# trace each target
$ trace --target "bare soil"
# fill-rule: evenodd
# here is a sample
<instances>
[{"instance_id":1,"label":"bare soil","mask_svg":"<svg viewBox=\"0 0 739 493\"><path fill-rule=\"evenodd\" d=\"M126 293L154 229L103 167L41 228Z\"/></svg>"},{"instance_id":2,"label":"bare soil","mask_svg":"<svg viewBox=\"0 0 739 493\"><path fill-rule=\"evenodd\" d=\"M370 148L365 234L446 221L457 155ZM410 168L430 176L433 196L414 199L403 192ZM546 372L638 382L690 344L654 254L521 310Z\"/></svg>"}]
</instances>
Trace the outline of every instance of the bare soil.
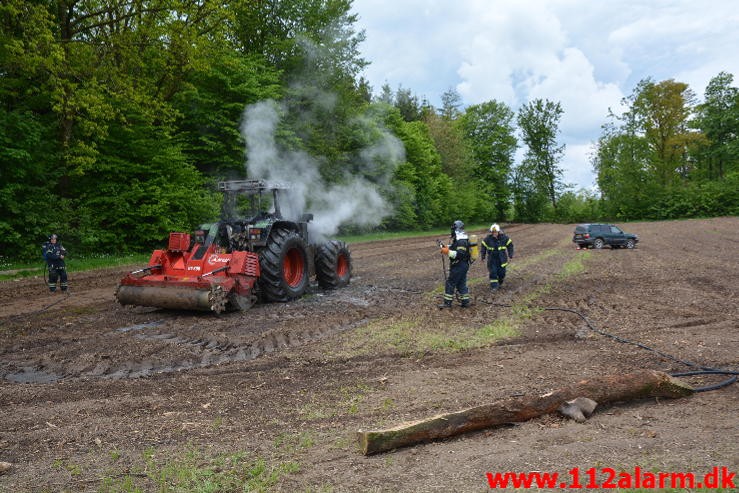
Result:
<instances>
[{"instance_id":1,"label":"bare soil","mask_svg":"<svg viewBox=\"0 0 739 493\"><path fill-rule=\"evenodd\" d=\"M312 285L311 294L291 303L258 305L247 311L220 315L117 305L113 297L117 283L129 268L70 274L70 295L50 294L39 278L0 282L0 460L14 464L0 479L0 491L99 491L129 479L145 491L156 490L151 461L162 466L194 453L202 467L212 467L218 457L233 457L214 472L233 467L235 454L276 474L261 487L273 491L385 492L482 491L488 489L486 472L568 472L595 467L602 482L602 469L708 473L718 466L739 471L739 383L676 400L653 399L598 407L594 415L582 424L554 415L370 456L360 454L354 435L357 430L382 428L519 395L539 395L589 377L618 374L645 368L669 372L690 371L683 361L714 368L739 370L739 218L623 224L641 238L637 249L576 250L571 240L573 225L509 225L506 230L517 248L502 291L490 294L483 262L473 264L469 277L473 307L438 310L444 275L434 236L352 244L353 278L349 287L327 293ZM656 349L662 354L595 333L576 314L542 307L576 309L600 331ZM686 377L696 388L723 381L721 376ZM507 329L497 338L490 333L496 328Z\"/></svg>"}]
</instances>

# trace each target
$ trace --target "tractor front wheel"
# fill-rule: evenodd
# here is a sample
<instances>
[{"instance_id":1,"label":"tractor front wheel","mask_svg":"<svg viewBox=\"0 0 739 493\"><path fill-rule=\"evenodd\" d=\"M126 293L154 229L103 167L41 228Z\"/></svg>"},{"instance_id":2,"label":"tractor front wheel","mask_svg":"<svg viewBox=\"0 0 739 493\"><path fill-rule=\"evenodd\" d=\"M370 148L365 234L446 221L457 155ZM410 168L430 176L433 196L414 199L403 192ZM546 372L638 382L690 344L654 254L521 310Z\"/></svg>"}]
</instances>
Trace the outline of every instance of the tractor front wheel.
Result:
<instances>
[{"instance_id":1,"label":"tractor front wheel","mask_svg":"<svg viewBox=\"0 0 739 493\"><path fill-rule=\"evenodd\" d=\"M267 245L262 251L260 257L260 268L261 272L259 283L261 290L269 301L283 302L298 298L304 294L309 284L309 271L307 261L306 247L301 237L296 233L287 229L277 229L272 231Z\"/></svg>"}]
</instances>

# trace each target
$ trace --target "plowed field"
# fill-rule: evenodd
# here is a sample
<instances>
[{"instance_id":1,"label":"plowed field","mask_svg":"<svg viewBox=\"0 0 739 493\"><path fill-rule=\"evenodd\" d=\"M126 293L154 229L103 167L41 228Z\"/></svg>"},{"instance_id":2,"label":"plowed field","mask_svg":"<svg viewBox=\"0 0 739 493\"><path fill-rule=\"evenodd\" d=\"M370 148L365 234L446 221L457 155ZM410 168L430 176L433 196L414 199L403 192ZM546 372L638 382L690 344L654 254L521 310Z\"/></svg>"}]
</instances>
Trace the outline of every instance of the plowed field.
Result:
<instances>
[{"instance_id":1,"label":"plowed field","mask_svg":"<svg viewBox=\"0 0 739 493\"><path fill-rule=\"evenodd\" d=\"M739 218L622 224L641 238L637 249L576 250L571 240L573 225L509 225L506 230L517 248L503 289L494 295L488 291L486 267L479 261L471 267L469 278L473 307L439 311L444 267L432 236L351 244L354 277L347 288L325 293L315 285L304 299L282 304L259 304L248 311L216 315L118 305L113 298L117 283L126 271L138 267L70 274L70 295L50 295L39 278L0 282L0 460L14 464L0 479L0 491L133 491L159 491L164 471L176 466L204 471L267 491L375 492L487 491L487 472L558 472L568 483L576 470L584 486L590 479L585 470L594 468L597 483L607 481L609 472L633 474L636 467L653 472L694 472L700 478L717 467L739 472L739 383L676 400L652 399L597 407L593 417L581 424L556 414L370 456L360 454L354 436L356 430L382 428L515 396L543 394L587 378L625 373L645 368L669 372L689 371L685 364L739 370ZM575 313L542 308L566 308L578 311L602 332L655 349L622 343L591 330ZM720 376L686 377L689 384L700 387L725 380Z\"/></svg>"}]
</instances>

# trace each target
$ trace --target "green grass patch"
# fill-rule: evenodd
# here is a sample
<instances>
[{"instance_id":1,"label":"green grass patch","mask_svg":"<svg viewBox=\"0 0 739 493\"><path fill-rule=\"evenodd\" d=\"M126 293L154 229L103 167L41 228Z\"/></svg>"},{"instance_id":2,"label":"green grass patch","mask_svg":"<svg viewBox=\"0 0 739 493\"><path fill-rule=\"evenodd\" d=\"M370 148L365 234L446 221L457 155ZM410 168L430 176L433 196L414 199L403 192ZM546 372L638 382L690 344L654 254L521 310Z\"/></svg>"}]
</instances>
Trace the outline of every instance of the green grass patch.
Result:
<instances>
[{"instance_id":1,"label":"green grass patch","mask_svg":"<svg viewBox=\"0 0 739 493\"><path fill-rule=\"evenodd\" d=\"M509 318L501 318L490 324L477 328L457 329L452 337L444 333L423 333L416 342L416 346L415 350L419 353L423 353L427 351L460 351L488 346L501 340L519 335L516 325Z\"/></svg>"},{"instance_id":2,"label":"green grass patch","mask_svg":"<svg viewBox=\"0 0 739 493\"><path fill-rule=\"evenodd\" d=\"M348 357L366 354L374 354L385 351L397 351L404 355L413 354L418 321L392 318L376 320L353 331L351 335L346 337Z\"/></svg>"},{"instance_id":3,"label":"green grass patch","mask_svg":"<svg viewBox=\"0 0 739 493\"><path fill-rule=\"evenodd\" d=\"M68 273L108 268L129 265L139 265L143 266L147 265L152 253L121 256L116 256L104 254L76 257L72 256L65 261ZM39 259L39 262L35 263L11 261L5 258L0 258L0 281L31 277L44 275L46 267L43 259Z\"/></svg>"},{"instance_id":4,"label":"green grass patch","mask_svg":"<svg viewBox=\"0 0 739 493\"><path fill-rule=\"evenodd\" d=\"M585 271L585 263L592 255L589 251L585 251L566 262L558 274L558 279L563 280L581 273Z\"/></svg>"},{"instance_id":5,"label":"green grass patch","mask_svg":"<svg viewBox=\"0 0 739 493\"><path fill-rule=\"evenodd\" d=\"M391 319L385 319L376 321L352 333L351 337L346 337L346 343L348 347L344 356L355 356L369 354L376 354L383 351L396 351L403 356L418 357L430 351L457 351L489 345L501 339L518 336L518 332L513 324L507 319L499 319L492 323L479 328L449 327L449 331L431 330L423 326L419 320Z\"/></svg>"},{"instance_id":6,"label":"green grass patch","mask_svg":"<svg viewBox=\"0 0 739 493\"><path fill-rule=\"evenodd\" d=\"M173 492L224 493L250 491L271 491L282 477L298 472L300 468L299 463L292 461L271 462L259 457L254 458L245 453L221 454L214 457L206 457L196 450L189 450L181 456L158 461L158 452L149 448L144 454L144 467L140 470L133 470L130 474L104 478L98 491L105 493L129 493L150 491Z\"/></svg>"},{"instance_id":7,"label":"green grass patch","mask_svg":"<svg viewBox=\"0 0 739 493\"><path fill-rule=\"evenodd\" d=\"M476 330L472 338L475 343L481 345L486 345L499 340L514 337L519 335L518 329L510 320L504 319L500 319L491 324L482 327Z\"/></svg>"}]
</instances>

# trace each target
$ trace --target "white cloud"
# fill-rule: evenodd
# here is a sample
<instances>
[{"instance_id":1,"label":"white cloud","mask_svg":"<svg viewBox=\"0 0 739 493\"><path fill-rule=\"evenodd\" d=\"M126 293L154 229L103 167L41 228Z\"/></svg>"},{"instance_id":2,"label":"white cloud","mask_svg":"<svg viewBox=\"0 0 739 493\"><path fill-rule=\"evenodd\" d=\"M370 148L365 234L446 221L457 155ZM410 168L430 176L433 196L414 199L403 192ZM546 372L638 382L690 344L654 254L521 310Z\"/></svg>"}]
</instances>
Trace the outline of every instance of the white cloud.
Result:
<instances>
[{"instance_id":1,"label":"white cloud","mask_svg":"<svg viewBox=\"0 0 739 493\"><path fill-rule=\"evenodd\" d=\"M593 150L590 143L585 143L581 144L571 144L567 146L562 162L563 168L563 181L567 184L574 185L575 190L582 188L590 189L594 184L592 181L592 166L590 162L590 156Z\"/></svg>"},{"instance_id":2,"label":"white cloud","mask_svg":"<svg viewBox=\"0 0 739 493\"><path fill-rule=\"evenodd\" d=\"M606 2L583 0L541 0L515 1L493 0L423 1L355 0L353 10L361 16L357 27L366 29L367 39L361 48L366 59L373 64L364 73L377 92L386 81L393 90L401 86L439 106L441 93L454 86L468 105L496 99L515 109L535 98L559 101L564 110L560 128L563 143L568 147L564 174L579 186L588 187L595 181L584 151L599 137L601 125L606 122L609 108L618 109L621 99L632 92L638 81L649 77L657 81L671 78L688 84L700 98L708 81L723 70L739 77L739 28L739 14L732 0L716 0L708 3L683 0L613 0Z\"/></svg>"}]
</instances>

